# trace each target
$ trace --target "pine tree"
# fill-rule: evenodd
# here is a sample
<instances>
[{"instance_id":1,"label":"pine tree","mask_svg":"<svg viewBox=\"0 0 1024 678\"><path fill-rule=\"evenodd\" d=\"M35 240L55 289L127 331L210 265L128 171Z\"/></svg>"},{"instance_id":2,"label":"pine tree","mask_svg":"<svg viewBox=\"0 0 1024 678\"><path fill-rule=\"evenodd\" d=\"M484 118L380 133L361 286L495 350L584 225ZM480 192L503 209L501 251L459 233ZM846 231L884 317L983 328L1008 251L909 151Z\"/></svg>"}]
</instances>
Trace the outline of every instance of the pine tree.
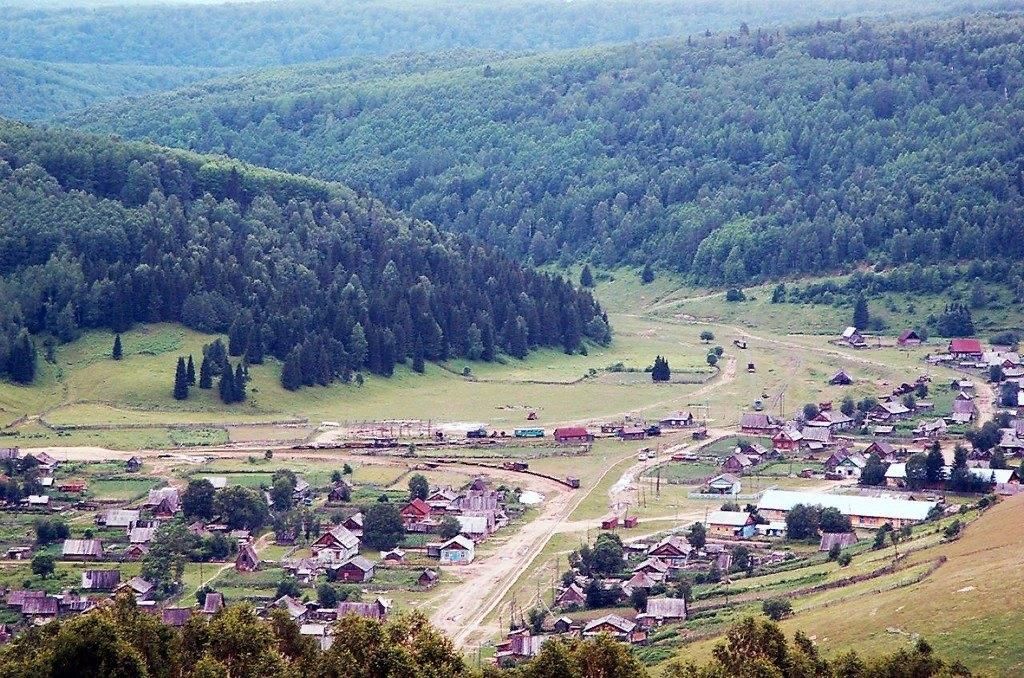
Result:
<instances>
[{"instance_id":1,"label":"pine tree","mask_svg":"<svg viewBox=\"0 0 1024 678\"><path fill-rule=\"evenodd\" d=\"M644 285L652 283L655 277L653 269L650 264L651 263L646 263L642 271L641 276L641 281Z\"/></svg>"},{"instance_id":2,"label":"pine tree","mask_svg":"<svg viewBox=\"0 0 1024 678\"><path fill-rule=\"evenodd\" d=\"M853 325L859 330L863 330L867 328L870 320L870 316L866 298L861 293L856 300L853 315Z\"/></svg>"},{"instance_id":3,"label":"pine tree","mask_svg":"<svg viewBox=\"0 0 1024 678\"><path fill-rule=\"evenodd\" d=\"M299 389L302 385L301 352L297 347L289 353L284 362L281 377L281 385L287 390L293 391Z\"/></svg>"},{"instance_id":4,"label":"pine tree","mask_svg":"<svg viewBox=\"0 0 1024 678\"><path fill-rule=\"evenodd\" d=\"M189 392L189 388L186 365L184 358L179 356L176 367L173 392L173 397L177 400L183 400L188 398Z\"/></svg>"},{"instance_id":5,"label":"pine tree","mask_svg":"<svg viewBox=\"0 0 1024 678\"><path fill-rule=\"evenodd\" d=\"M121 360L123 356L123 351L121 335L116 333L111 355L113 360Z\"/></svg>"},{"instance_id":6,"label":"pine tree","mask_svg":"<svg viewBox=\"0 0 1024 678\"><path fill-rule=\"evenodd\" d=\"M241 362L237 366L234 375L234 385L233 402L244 402L246 398L246 385L248 378L246 371Z\"/></svg>"},{"instance_id":7,"label":"pine tree","mask_svg":"<svg viewBox=\"0 0 1024 678\"><path fill-rule=\"evenodd\" d=\"M423 373L425 369L423 345L421 340L417 338L414 345L412 365L412 370L418 373Z\"/></svg>"},{"instance_id":8,"label":"pine tree","mask_svg":"<svg viewBox=\"0 0 1024 678\"><path fill-rule=\"evenodd\" d=\"M218 386L219 395L222 402L226 404L230 404L234 402L237 394L234 379L234 374L229 364L222 374Z\"/></svg>"},{"instance_id":9,"label":"pine tree","mask_svg":"<svg viewBox=\"0 0 1024 678\"><path fill-rule=\"evenodd\" d=\"M245 354L245 359L248 364L257 365L263 364L264 360L264 348L261 333L259 328L254 326L249 338Z\"/></svg>"},{"instance_id":10,"label":"pine tree","mask_svg":"<svg viewBox=\"0 0 1024 678\"><path fill-rule=\"evenodd\" d=\"M194 363L192 354L190 354L187 360L186 373L188 384L191 386L196 384L196 376Z\"/></svg>"},{"instance_id":11,"label":"pine tree","mask_svg":"<svg viewBox=\"0 0 1024 678\"><path fill-rule=\"evenodd\" d=\"M595 284L591 270L588 264L585 264L581 272L580 279L580 285L585 288L592 288Z\"/></svg>"},{"instance_id":12,"label":"pine tree","mask_svg":"<svg viewBox=\"0 0 1024 678\"><path fill-rule=\"evenodd\" d=\"M36 373L37 357L36 349L27 329L22 328L8 354L8 371L13 381L22 384L27 384L33 381Z\"/></svg>"},{"instance_id":13,"label":"pine tree","mask_svg":"<svg viewBox=\"0 0 1024 678\"><path fill-rule=\"evenodd\" d=\"M205 354L200 366L198 387L202 389L208 389L212 388L212 375L209 358Z\"/></svg>"}]
</instances>

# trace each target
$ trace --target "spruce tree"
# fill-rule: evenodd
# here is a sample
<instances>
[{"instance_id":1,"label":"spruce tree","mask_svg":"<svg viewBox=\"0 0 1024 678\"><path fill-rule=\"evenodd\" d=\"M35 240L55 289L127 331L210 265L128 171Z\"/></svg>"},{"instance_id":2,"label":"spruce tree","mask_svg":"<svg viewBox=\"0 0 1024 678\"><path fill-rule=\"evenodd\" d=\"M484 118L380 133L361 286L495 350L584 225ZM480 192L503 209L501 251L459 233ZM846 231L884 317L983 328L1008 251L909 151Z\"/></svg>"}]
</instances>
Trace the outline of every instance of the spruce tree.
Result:
<instances>
[{"instance_id":1,"label":"spruce tree","mask_svg":"<svg viewBox=\"0 0 1024 678\"><path fill-rule=\"evenodd\" d=\"M36 349L27 329L23 328L19 333L8 354L8 371L13 381L22 384L27 384L33 381L36 373L37 357Z\"/></svg>"},{"instance_id":2,"label":"spruce tree","mask_svg":"<svg viewBox=\"0 0 1024 678\"><path fill-rule=\"evenodd\" d=\"M246 390L247 374L241 362L237 366L234 375L234 385L233 402L243 402L246 398Z\"/></svg>"},{"instance_id":3,"label":"spruce tree","mask_svg":"<svg viewBox=\"0 0 1024 678\"><path fill-rule=\"evenodd\" d=\"M641 276L641 281L644 285L652 283L655 277L653 269L650 264L651 263L646 263L642 271Z\"/></svg>"},{"instance_id":4,"label":"spruce tree","mask_svg":"<svg viewBox=\"0 0 1024 678\"><path fill-rule=\"evenodd\" d=\"M585 288L592 288L595 284L591 270L588 264L585 264L581 272L580 279L580 285Z\"/></svg>"},{"instance_id":5,"label":"spruce tree","mask_svg":"<svg viewBox=\"0 0 1024 678\"><path fill-rule=\"evenodd\" d=\"M230 404L234 402L237 394L234 381L234 374L229 364L222 374L218 385L219 395L222 402L226 404Z\"/></svg>"},{"instance_id":6,"label":"spruce tree","mask_svg":"<svg viewBox=\"0 0 1024 678\"><path fill-rule=\"evenodd\" d=\"M254 327L247 344L247 348L245 354L245 359L248 364L258 365L264 363L264 350L262 338L258 327Z\"/></svg>"},{"instance_id":7,"label":"spruce tree","mask_svg":"<svg viewBox=\"0 0 1024 678\"><path fill-rule=\"evenodd\" d=\"M198 387L202 389L208 389L212 388L212 375L209 358L205 354L200 366Z\"/></svg>"},{"instance_id":8,"label":"spruce tree","mask_svg":"<svg viewBox=\"0 0 1024 678\"><path fill-rule=\"evenodd\" d=\"M116 333L111 355L113 360L121 360L123 356L123 351L121 335Z\"/></svg>"},{"instance_id":9,"label":"spruce tree","mask_svg":"<svg viewBox=\"0 0 1024 678\"><path fill-rule=\"evenodd\" d=\"M293 391L299 389L302 385L302 375L300 351L298 346L289 353L284 362L281 377L281 385L287 390Z\"/></svg>"},{"instance_id":10,"label":"spruce tree","mask_svg":"<svg viewBox=\"0 0 1024 678\"><path fill-rule=\"evenodd\" d=\"M183 400L188 398L189 392L189 388L186 365L184 358L179 356L176 367L173 392L173 397L177 400Z\"/></svg>"},{"instance_id":11,"label":"spruce tree","mask_svg":"<svg viewBox=\"0 0 1024 678\"><path fill-rule=\"evenodd\" d=\"M867 328L870 320L870 316L866 298L861 293L856 300L853 315L853 326L859 330L863 330Z\"/></svg>"},{"instance_id":12,"label":"spruce tree","mask_svg":"<svg viewBox=\"0 0 1024 678\"><path fill-rule=\"evenodd\" d=\"M422 373L425 371L425 367L423 345L421 340L417 338L414 345L412 365L413 372Z\"/></svg>"},{"instance_id":13,"label":"spruce tree","mask_svg":"<svg viewBox=\"0 0 1024 678\"><path fill-rule=\"evenodd\" d=\"M191 386L196 384L196 376L194 363L192 354L189 354L187 361L186 369L187 383Z\"/></svg>"}]
</instances>

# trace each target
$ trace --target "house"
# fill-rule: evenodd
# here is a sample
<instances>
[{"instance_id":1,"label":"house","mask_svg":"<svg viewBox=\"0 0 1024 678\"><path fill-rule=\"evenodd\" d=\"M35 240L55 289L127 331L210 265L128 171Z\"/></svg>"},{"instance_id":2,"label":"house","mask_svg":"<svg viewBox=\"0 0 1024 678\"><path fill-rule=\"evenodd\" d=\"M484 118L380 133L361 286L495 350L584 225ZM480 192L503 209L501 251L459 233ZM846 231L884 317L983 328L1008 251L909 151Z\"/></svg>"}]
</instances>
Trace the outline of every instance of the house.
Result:
<instances>
[{"instance_id":1,"label":"house","mask_svg":"<svg viewBox=\"0 0 1024 678\"><path fill-rule=\"evenodd\" d=\"M570 632L574 625L573 620L567 616L561 616L553 622L552 627L555 634L565 634Z\"/></svg>"},{"instance_id":2,"label":"house","mask_svg":"<svg viewBox=\"0 0 1024 678\"><path fill-rule=\"evenodd\" d=\"M593 620L585 624L582 631L583 637L591 637L606 633L617 639L629 642L634 642L635 634L637 626L634 622L615 614L609 614Z\"/></svg>"},{"instance_id":3,"label":"house","mask_svg":"<svg viewBox=\"0 0 1024 678\"><path fill-rule=\"evenodd\" d=\"M656 625L685 620L687 616L687 606L685 598L658 597L648 599L644 614L638 617L638 620Z\"/></svg>"},{"instance_id":4,"label":"house","mask_svg":"<svg viewBox=\"0 0 1024 678\"><path fill-rule=\"evenodd\" d=\"M834 508L850 518L854 527L871 529L880 527L887 521L898 529L904 525L917 523L926 520L931 510L937 506L937 502L905 500L893 498L775 490L767 490L762 496L757 505L759 515L768 520L784 520L787 513L798 504L819 506L823 508Z\"/></svg>"},{"instance_id":5,"label":"house","mask_svg":"<svg viewBox=\"0 0 1024 678\"><path fill-rule=\"evenodd\" d=\"M59 602L58 598L51 596L44 596L40 597L30 597L25 599L21 607L21 612L32 624L41 624L56 618L59 611Z\"/></svg>"},{"instance_id":6,"label":"house","mask_svg":"<svg viewBox=\"0 0 1024 678\"><path fill-rule=\"evenodd\" d=\"M586 597L580 586L576 583L572 583L561 591L555 599L555 606L566 609L576 608L580 608L584 606L586 601Z\"/></svg>"},{"instance_id":7,"label":"house","mask_svg":"<svg viewBox=\"0 0 1024 678\"><path fill-rule=\"evenodd\" d=\"M921 337L914 329L905 329L897 336L897 345L901 347L913 347L920 346L923 342Z\"/></svg>"},{"instance_id":8,"label":"house","mask_svg":"<svg viewBox=\"0 0 1024 678\"><path fill-rule=\"evenodd\" d=\"M142 544L130 544L125 550L122 555L122 560L127 561L140 561L149 551L149 546Z\"/></svg>"},{"instance_id":9,"label":"house","mask_svg":"<svg viewBox=\"0 0 1024 678\"><path fill-rule=\"evenodd\" d=\"M5 558L11 560L23 560L31 558L32 554L32 547L28 546L15 546L7 549L5 553Z\"/></svg>"},{"instance_id":10,"label":"house","mask_svg":"<svg viewBox=\"0 0 1024 678\"><path fill-rule=\"evenodd\" d=\"M155 589L155 585L140 576L136 576L117 587L116 593L126 592L130 594L138 600L149 600L152 596Z\"/></svg>"},{"instance_id":11,"label":"house","mask_svg":"<svg viewBox=\"0 0 1024 678\"><path fill-rule=\"evenodd\" d=\"M742 488L741 481L737 476L727 473L712 477L707 483L705 487L705 492L709 494L732 495L740 494Z\"/></svg>"},{"instance_id":12,"label":"house","mask_svg":"<svg viewBox=\"0 0 1024 678\"><path fill-rule=\"evenodd\" d=\"M328 493L327 501L337 503L346 502L351 498L352 485L342 478L332 484L332 485Z\"/></svg>"},{"instance_id":13,"label":"house","mask_svg":"<svg viewBox=\"0 0 1024 678\"><path fill-rule=\"evenodd\" d=\"M840 370L831 377L828 381L829 385L847 386L852 384L854 380L848 373L843 370Z\"/></svg>"},{"instance_id":14,"label":"house","mask_svg":"<svg viewBox=\"0 0 1024 678\"><path fill-rule=\"evenodd\" d=\"M239 548L234 567L237 572L252 572L259 569L260 561L258 555L253 547L252 543L248 542L241 545Z\"/></svg>"},{"instance_id":15,"label":"house","mask_svg":"<svg viewBox=\"0 0 1024 678\"><path fill-rule=\"evenodd\" d=\"M172 487L166 487L150 490L147 499L142 503L142 508L150 510L155 516L162 517L171 517L175 515L180 507L180 497L177 489Z\"/></svg>"},{"instance_id":16,"label":"house","mask_svg":"<svg viewBox=\"0 0 1024 678\"><path fill-rule=\"evenodd\" d=\"M740 474L756 465L754 459L747 455L740 452L735 452L724 461L722 465L723 471L732 474Z\"/></svg>"},{"instance_id":17,"label":"house","mask_svg":"<svg viewBox=\"0 0 1024 678\"><path fill-rule=\"evenodd\" d=\"M10 590L6 595L5 604L10 607L18 609L22 608L26 600L33 598L42 598L47 596L46 592L41 590Z\"/></svg>"},{"instance_id":18,"label":"house","mask_svg":"<svg viewBox=\"0 0 1024 678\"><path fill-rule=\"evenodd\" d=\"M419 523L429 519L431 514L431 507L422 499L416 497L401 509L401 513L404 523L407 525Z\"/></svg>"},{"instance_id":19,"label":"house","mask_svg":"<svg viewBox=\"0 0 1024 678\"><path fill-rule=\"evenodd\" d=\"M296 504L303 502L311 495L312 488L308 482L303 477L297 477L295 487L293 491L293 499Z\"/></svg>"},{"instance_id":20,"label":"house","mask_svg":"<svg viewBox=\"0 0 1024 678\"><path fill-rule=\"evenodd\" d=\"M957 338L950 341L948 347L948 353L956 359L975 359L980 360L984 352L980 340L973 338Z\"/></svg>"},{"instance_id":21,"label":"house","mask_svg":"<svg viewBox=\"0 0 1024 678\"><path fill-rule=\"evenodd\" d=\"M865 457L875 456L884 461L894 459L899 455L896 449L890 442L877 440L870 443L863 453Z\"/></svg>"},{"instance_id":22,"label":"house","mask_svg":"<svg viewBox=\"0 0 1024 678\"><path fill-rule=\"evenodd\" d=\"M456 518L460 525L460 533L476 541L482 541L493 531L488 523L488 517L485 515L458 515Z\"/></svg>"},{"instance_id":23,"label":"house","mask_svg":"<svg viewBox=\"0 0 1024 678\"><path fill-rule=\"evenodd\" d=\"M848 457L850 453L848 449L843 448L835 451L823 462L824 470L828 473L835 472L839 463Z\"/></svg>"},{"instance_id":24,"label":"house","mask_svg":"<svg viewBox=\"0 0 1024 678\"><path fill-rule=\"evenodd\" d=\"M752 514L743 511L719 511L710 512L706 521L709 536L724 538L750 538L754 533L754 526L756 522Z\"/></svg>"},{"instance_id":25,"label":"house","mask_svg":"<svg viewBox=\"0 0 1024 678\"><path fill-rule=\"evenodd\" d=\"M202 614L208 617L212 616L221 611L224 607L224 599L222 593L210 591L206 593L201 611Z\"/></svg>"},{"instance_id":26,"label":"house","mask_svg":"<svg viewBox=\"0 0 1024 678\"><path fill-rule=\"evenodd\" d=\"M820 540L819 549L820 552L827 552L837 545L842 549L853 545L857 543L858 539L857 535L852 532L844 532L842 533L823 533Z\"/></svg>"},{"instance_id":27,"label":"house","mask_svg":"<svg viewBox=\"0 0 1024 678\"><path fill-rule=\"evenodd\" d=\"M866 465L866 458L859 454L852 454L839 461L833 472L846 478L854 478L859 479Z\"/></svg>"},{"instance_id":28,"label":"house","mask_svg":"<svg viewBox=\"0 0 1024 678\"><path fill-rule=\"evenodd\" d=\"M21 500L21 503L33 508L45 508L49 507L50 501L50 497L47 495L30 495Z\"/></svg>"},{"instance_id":29,"label":"house","mask_svg":"<svg viewBox=\"0 0 1024 678\"><path fill-rule=\"evenodd\" d=\"M655 579L645 572L637 572L628 580L622 584L622 591L626 596L631 596L633 592L638 589L643 589L648 591L656 586L661 581Z\"/></svg>"},{"instance_id":30,"label":"house","mask_svg":"<svg viewBox=\"0 0 1024 678\"><path fill-rule=\"evenodd\" d=\"M456 565L459 564L468 564L474 559L475 553L475 546L473 541L461 535L457 535L440 545L440 560L442 564Z\"/></svg>"},{"instance_id":31,"label":"house","mask_svg":"<svg viewBox=\"0 0 1024 678\"><path fill-rule=\"evenodd\" d=\"M110 509L98 515L96 519L97 524L111 528L124 528L129 529L139 522L140 516L140 511L136 510L116 509Z\"/></svg>"},{"instance_id":32,"label":"house","mask_svg":"<svg viewBox=\"0 0 1024 678\"><path fill-rule=\"evenodd\" d=\"M300 624L307 618L309 611L305 604L296 599L286 595L276 600L273 604L274 607L284 610L293 621Z\"/></svg>"},{"instance_id":33,"label":"house","mask_svg":"<svg viewBox=\"0 0 1024 678\"><path fill-rule=\"evenodd\" d=\"M62 553L62 558L66 560L99 560L103 558L103 548L100 540L94 539L66 539L63 544Z\"/></svg>"},{"instance_id":34,"label":"house","mask_svg":"<svg viewBox=\"0 0 1024 678\"><path fill-rule=\"evenodd\" d=\"M748 412L741 415L740 422L740 428L743 433L771 436L780 427L773 419L770 415L760 412Z\"/></svg>"},{"instance_id":35,"label":"house","mask_svg":"<svg viewBox=\"0 0 1024 678\"><path fill-rule=\"evenodd\" d=\"M192 616L192 612L191 608L185 608L169 607L163 609L161 613L161 620L166 625L174 627L181 627L185 625Z\"/></svg>"},{"instance_id":36,"label":"house","mask_svg":"<svg viewBox=\"0 0 1024 678\"><path fill-rule=\"evenodd\" d=\"M308 637L314 639L321 651L327 651L333 646L334 638L334 633L332 625L320 623L305 623L300 625L299 630L300 636Z\"/></svg>"},{"instance_id":37,"label":"house","mask_svg":"<svg viewBox=\"0 0 1024 678\"><path fill-rule=\"evenodd\" d=\"M865 339L859 330L855 327L849 326L843 331L838 340L838 343L846 344L854 348L862 348L867 345Z\"/></svg>"},{"instance_id":38,"label":"house","mask_svg":"<svg viewBox=\"0 0 1024 678\"><path fill-rule=\"evenodd\" d=\"M774 449L785 452L799 449L802 440L804 436L801 432L795 429L787 428L781 429L772 436L772 442Z\"/></svg>"},{"instance_id":39,"label":"house","mask_svg":"<svg viewBox=\"0 0 1024 678\"><path fill-rule=\"evenodd\" d=\"M921 422L913 431L915 436L931 439L936 439L941 438L947 434L948 428L946 421L941 418L930 421Z\"/></svg>"},{"instance_id":40,"label":"house","mask_svg":"<svg viewBox=\"0 0 1024 678\"><path fill-rule=\"evenodd\" d=\"M552 637L548 635L533 635L526 629L512 631L506 639L496 644L494 658L499 665L506 666L537 656L545 642Z\"/></svg>"},{"instance_id":41,"label":"house","mask_svg":"<svg viewBox=\"0 0 1024 678\"><path fill-rule=\"evenodd\" d=\"M338 603L336 610L336 615L338 619L348 615L356 616L376 620L381 620L385 619L391 608L391 600L378 597L374 601L366 602L350 602L346 601Z\"/></svg>"},{"instance_id":42,"label":"house","mask_svg":"<svg viewBox=\"0 0 1024 678\"><path fill-rule=\"evenodd\" d=\"M955 399L952 405L952 414L950 419L957 423L971 423L980 415L977 407L973 400L967 400Z\"/></svg>"},{"instance_id":43,"label":"house","mask_svg":"<svg viewBox=\"0 0 1024 678\"><path fill-rule=\"evenodd\" d=\"M632 573L644 573L655 581L659 582L664 581L670 568L668 563L658 558L648 558L632 568Z\"/></svg>"},{"instance_id":44,"label":"house","mask_svg":"<svg viewBox=\"0 0 1024 678\"><path fill-rule=\"evenodd\" d=\"M455 502L459 495L456 491L449 486L442 488L436 488L431 490L427 497L426 501L433 511L443 511L447 509Z\"/></svg>"},{"instance_id":45,"label":"house","mask_svg":"<svg viewBox=\"0 0 1024 678\"><path fill-rule=\"evenodd\" d=\"M766 524L759 524L755 525L755 534L763 537L772 538L784 538L787 533L787 523L784 521L772 521Z\"/></svg>"},{"instance_id":46,"label":"house","mask_svg":"<svg viewBox=\"0 0 1024 678\"><path fill-rule=\"evenodd\" d=\"M131 456L125 463L124 470L129 473L134 473L140 471L142 467L143 463L141 458L137 456Z\"/></svg>"},{"instance_id":47,"label":"house","mask_svg":"<svg viewBox=\"0 0 1024 678\"><path fill-rule=\"evenodd\" d=\"M616 514L615 516L611 516L602 518L601 523L601 530L612 530L618 527L619 522L619 518Z\"/></svg>"},{"instance_id":48,"label":"house","mask_svg":"<svg viewBox=\"0 0 1024 678\"><path fill-rule=\"evenodd\" d=\"M647 433L645 428L637 426L628 426L619 431L618 436L621 440L628 440L632 441L645 439Z\"/></svg>"},{"instance_id":49,"label":"house","mask_svg":"<svg viewBox=\"0 0 1024 678\"><path fill-rule=\"evenodd\" d=\"M25 454L23 458L28 461L34 462L44 469L49 470L55 469L59 464L59 460L48 453L44 451L42 452L36 452Z\"/></svg>"},{"instance_id":50,"label":"house","mask_svg":"<svg viewBox=\"0 0 1024 678\"><path fill-rule=\"evenodd\" d=\"M108 569L104 570L84 570L81 574L81 589L95 591L112 591L116 589L120 586L120 570L116 569Z\"/></svg>"},{"instance_id":51,"label":"house","mask_svg":"<svg viewBox=\"0 0 1024 678\"><path fill-rule=\"evenodd\" d=\"M900 402L896 401L889 401L876 404L874 408L869 413L869 418L876 421L890 421L904 419L912 414L911 410Z\"/></svg>"},{"instance_id":52,"label":"house","mask_svg":"<svg viewBox=\"0 0 1024 678\"><path fill-rule=\"evenodd\" d=\"M440 577L439 573L435 570L431 569L424 569L417 580L417 584L420 588L425 589L431 588L439 581Z\"/></svg>"},{"instance_id":53,"label":"house","mask_svg":"<svg viewBox=\"0 0 1024 678\"><path fill-rule=\"evenodd\" d=\"M358 553L360 539L342 525L331 527L331 528L322 534L310 547L311 552L315 555L327 549L340 553L344 561Z\"/></svg>"},{"instance_id":54,"label":"house","mask_svg":"<svg viewBox=\"0 0 1024 678\"><path fill-rule=\"evenodd\" d=\"M381 551L380 554L381 561L390 564L401 564L405 562L406 553L403 549L395 548L388 551Z\"/></svg>"},{"instance_id":55,"label":"house","mask_svg":"<svg viewBox=\"0 0 1024 678\"><path fill-rule=\"evenodd\" d=\"M375 565L371 562L362 556L358 555L341 564L332 566L328 569L331 580L349 583L361 583L369 581L373 578L375 571Z\"/></svg>"},{"instance_id":56,"label":"house","mask_svg":"<svg viewBox=\"0 0 1024 678\"><path fill-rule=\"evenodd\" d=\"M833 432L852 428L855 422L853 418L845 414L840 410L829 410L822 410L812 419L807 423L812 426L823 425Z\"/></svg>"},{"instance_id":57,"label":"house","mask_svg":"<svg viewBox=\"0 0 1024 678\"><path fill-rule=\"evenodd\" d=\"M128 531L129 541L130 544L147 544L151 542L155 536L158 528L154 527L133 527Z\"/></svg>"},{"instance_id":58,"label":"house","mask_svg":"<svg viewBox=\"0 0 1024 678\"><path fill-rule=\"evenodd\" d=\"M574 426L572 427L562 427L554 429L554 437L557 443L562 444L567 444L588 443L593 442L594 436L583 427Z\"/></svg>"},{"instance_id":59,"label":"house","mask_svg":"<svg viewBox=\"0 0 1024 678\"><path fill-rule=\"evenodd\" d=\"M65 481L67 482L60 483L57 488L59 492L74 494L78 494L84 492L86 489L86 483L83 481Z\"/></svg>"},{"instance_id":60,"label":"house","mask_svg":"<svg viewBox=\"0 0 1024 678\"><path fill-rule=\"evenodd\" d=\"M695 425L695 419L693 414L689 411L678 411L668 414L658 422L662 428L687 428Z\"/></svg>"}]
</instances>

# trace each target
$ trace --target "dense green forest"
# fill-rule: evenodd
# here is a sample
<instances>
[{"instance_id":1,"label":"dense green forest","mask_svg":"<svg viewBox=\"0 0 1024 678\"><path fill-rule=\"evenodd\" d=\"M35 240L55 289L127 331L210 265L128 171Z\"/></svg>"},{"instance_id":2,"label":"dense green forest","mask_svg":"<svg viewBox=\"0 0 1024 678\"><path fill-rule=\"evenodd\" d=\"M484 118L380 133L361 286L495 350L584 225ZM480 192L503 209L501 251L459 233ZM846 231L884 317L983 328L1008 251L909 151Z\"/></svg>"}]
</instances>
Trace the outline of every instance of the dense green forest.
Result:
<instances>
[{"instance_id":1,"label":"dense green forest","mask_svg":"<svg viewBox=\"0 0 1024 678\"><path fill-rule=\"evenodd\" d=\"M386 678L647 678L651 675L628 646L605 634L592 638L555 637L544 643L536 657L508 669L487 664L476 667L419 612L393 615L384 622L350 615L344 616L333 627L335 642L324 652L315 636L301 635L299 625L282 609L273 609L266 618L259 618L250 604L233 604L209 618L195 613L180 629L162 624L157 615L141 610L130 596L121 594L114 603L81 615L37 626L12 640L0 652L0 678L27 678L80 675L125 678L205 678L227 676L235 678ZM660 674L668 678L713 678L755 676L797 678L970 678L971 671L959 661L949 662L938 656L923 637L890 654L862 655L852 650L827 659L808 635L798 631L791 639L771 620L748 617L730 627L709 658L699 665L684 655L671 660Z\"/></svg>"},{"instance_id":2,"label":"dense green forest","mask_svg":"<svg viewBox=\"0 0 1024 678\"><path fill-rule=\"evenodd\" d=\"M742 28L733 33L545 55L354 81L350 73L336 79L327 65L283 70L277 87L264 77L250 90L241 78L76 115L74 123L199 150L222 152L262 164L356 185L413 214L476 236L539 263L585 257L606 265L654 261L706 283L737 283L758 278L841 269L863 260L884 264L1024 256L1024 198L1021 125L1024 118L1024 19L1019 15L974 15L960 19L912 23L822 22L785 31Z\"/></svg>"},{"instance_id":3,"label":"dense green forest","mask_svg":"<svg viewBox=\"0 0 1024 678\"><path fill-rule=\"evenodd\" d=\"M582 348L585 335L604 343L611 337L601 310L588 291L578 291L561 278L529 270L493 250L440 232L432 224L407 218L342 186L256 168L225 159L0 121L0 352L0 366L15 381L32 381L37 340L66 342L75 339L83 328L122 330L136 322L175 320L202 331L230 333L230 352L258 364L267 353L299 367L302 384L325 384L363 369L389 376L397 362L445 359L456 355L493 361L499 350L520 358L536 346L559 346L569 353Z\"/></svg>"},{"instance_id":4,"label":"dense green forest","mask_svg":"<svg viewBox=\"0 0 1024 678\"><path fill-rule=\"evenodd\" d=\"M31 120L55 115L82 108L106 99L173 89L215 75L218 70L193 67L45 63L18 59L0 58L0 90L4 95L0 101L0 116Z\"/></svg>"},{"instance_id":5,"label":"dense green forest","mask_svg":"<svg viewBox=\"0 0 1024 678\"><path fill-rule=\"evenodd\" d=\"M833 17L876 13L949 11L964 5L963 0L923 0L896 8L887 0L832 0L826 3L809 3L804 0L751 1L747 0L581 0L552 3L546 0L362 0L356 3L333 0L293 0L286 2L240 2L211 5L114 6L89 9L0 8L0 55L52 62L162 64L209 66L253 66L297 63L347 56L415 51L424 52L463 47L508 50L547 50L733 28L743 20L753 25L778 24L826 16ZM974 7L1002 6L1009 0L974 0Z\"/></svg>"}]
</instances>

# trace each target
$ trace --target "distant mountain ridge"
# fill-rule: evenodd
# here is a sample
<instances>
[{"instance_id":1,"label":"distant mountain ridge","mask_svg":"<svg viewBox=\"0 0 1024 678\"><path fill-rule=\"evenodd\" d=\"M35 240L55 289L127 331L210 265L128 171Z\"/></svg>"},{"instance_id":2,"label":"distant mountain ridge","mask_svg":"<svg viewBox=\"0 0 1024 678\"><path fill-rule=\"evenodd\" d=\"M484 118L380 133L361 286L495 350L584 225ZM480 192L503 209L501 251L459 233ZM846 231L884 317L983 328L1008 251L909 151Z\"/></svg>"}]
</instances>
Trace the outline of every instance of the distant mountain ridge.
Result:
<instances>
[{"instance_id":1,"label":"distant mountain ridge","mask_svg":"<svg viewBox=\"0 0 1024 678\"><path fill-rule=\"evenodd\" d=\"M820 22L783 31L739 30L731 33L466 64L355 81L335 78L323 65L298 66L276 81L271 74L247 89L245 77L69 116L73 124L205 151L222 152L254 162L359 186L412 213L542 263L587 258L605 265L657 263L705 283L741 284L750 280L843 269L864 262L887 264L1024 256L1024 148L1019 131L1024 108L1024 21L1020 14L980 14L950 20L911 22Z\"/></svg>"}]
</instances>

